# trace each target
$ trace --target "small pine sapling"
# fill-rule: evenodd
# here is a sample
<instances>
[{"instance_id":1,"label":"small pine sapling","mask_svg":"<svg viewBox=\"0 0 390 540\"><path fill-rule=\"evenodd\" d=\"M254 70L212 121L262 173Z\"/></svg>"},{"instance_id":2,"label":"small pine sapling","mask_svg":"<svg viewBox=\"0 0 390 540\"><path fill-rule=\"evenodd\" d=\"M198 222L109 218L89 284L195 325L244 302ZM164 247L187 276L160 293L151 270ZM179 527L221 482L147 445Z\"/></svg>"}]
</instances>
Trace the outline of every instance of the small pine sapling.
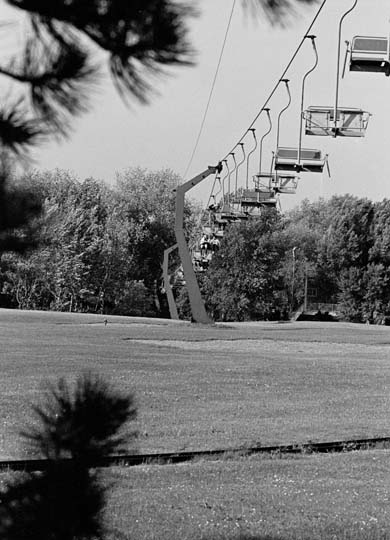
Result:
<instances>
[{"instance_id":1,"label":"small pine sapling","mask_svg":"<svg viewBox=\"0 0 390 540\"><path fill-rule=\"evenodd\" d=\"M87 374L78 378L73 388L63 378L55 385L48 387L43 404L33 408L40 423L22 433L32 450L48 460L47 467L42 474L24 473L8 483L0 496L0 537L5 540L103 540L107 533L103 515L108 487L102 480L98 468L99 462L109 455L121 453L135 437L135 432L128 431L128 423L136 418L136 409L133 395L124 395L114 389L99 376Z\"/></svg>"}]
</instances>

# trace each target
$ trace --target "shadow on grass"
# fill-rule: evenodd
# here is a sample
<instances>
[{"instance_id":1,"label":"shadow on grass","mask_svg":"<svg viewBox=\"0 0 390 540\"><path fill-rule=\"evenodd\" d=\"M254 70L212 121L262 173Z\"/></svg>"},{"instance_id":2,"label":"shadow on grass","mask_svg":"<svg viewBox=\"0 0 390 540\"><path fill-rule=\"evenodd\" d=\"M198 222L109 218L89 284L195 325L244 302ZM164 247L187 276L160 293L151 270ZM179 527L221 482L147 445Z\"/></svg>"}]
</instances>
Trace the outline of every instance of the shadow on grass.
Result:
<instances>
[{"instance_id":1,"label":"shadow on grass","mask_svg":"<svg viewBox=\"0 0 390 540\"><path fill-rule=\"evenodd\" d=\"M314 529L310 531L306 530L302 527L302 531L297 530L289 532L282 532L278 534L257 534L241 532L230 534L216 533L210 536L202 536L202 540L390 540L390 533L385 527L375 526L364 528L360 528L355 524L341 524L331 523L326 526Z\"/></svg>"},{"instance_id":2,"label":"shadow on grass","mask_svg":"<svg viewBox=\"0 0 390 540\"><path fill-rule=\"evenodd\" d=\"M202 540L390 540L390 533L374 528L366 530L358 530L352 527L337 527L333 528L309 532L304 531L300 532L283 533L279 535L267 534L252 534L240 533L229 535L218 534L210 536L202 536Z\"/></svg>"},{"instance_id":3,"label":"shadow on grass","mask_svg":"<svg viewBox=\"0 0 390 540\"><path fill-rule=\"evenodd\" d=\"M97 478L90 474L88 470L72 464L62 465L53 464L44 474L36 475L23 473L6 485L5 491L1 493L0 522L0 539L5 540L43 540L51 538L59 539L86 538L102 538L103 530L99 514L104 502L105 489L101 486Z\"/></svg>"}]
</instances>

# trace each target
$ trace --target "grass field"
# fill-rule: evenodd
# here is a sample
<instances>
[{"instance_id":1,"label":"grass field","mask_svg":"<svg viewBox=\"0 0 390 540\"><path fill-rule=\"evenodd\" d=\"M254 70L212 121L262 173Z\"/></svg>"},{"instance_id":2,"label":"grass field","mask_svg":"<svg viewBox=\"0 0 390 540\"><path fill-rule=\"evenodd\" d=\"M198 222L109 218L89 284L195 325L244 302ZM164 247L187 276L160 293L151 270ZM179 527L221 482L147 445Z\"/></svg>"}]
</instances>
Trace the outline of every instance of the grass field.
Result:
<instances>
[{"instance_id":1,"label":"grass field","mask_svg":"<svg viewBox=\"0 0 390 540\"><path fill-rule=\"evenodd\" d=\"M0 367L2 375L0 382L0 458L19 457L25 453L17 439L16 431L30 416L29 402L39 400L43 381L64 376L72 378L78 372L91 369L100 372L126 391L135 390L139 411L139 431L138 450L147 452L215 448L230 448L261 443L292 443L390 435L390 328L339 323L261 323L223 324L210 327L160 320L108 317L108 325L104 325L105 316L0 310Z\"/></svg>"},{"instance_id":2,"label":"grass field","mask_svg":"<svg viewBox=\"0 0 390 540\"><path fill-rule=\"evenodd\" d=\"M63 376L72 378L81 371L93 370L103 374L123 390L136 392L139 411L139 451L164 451L249 446L256 443L292 443L390 435L389 393L390 375L390 328L339 323L267 323L223 324L210 327L160 320L109 317L106 326L104 316L0 310L0 423L0 458L21 457L26 454L16 431L30 418L30 402L40 400L43 382ZM303 456L292 459L256 457L212 461L202 460L181 465L151 465L127 469L113 468L104 472L107 482L116 481L107 510L108 524L120 533L111 537L127 540L283 540L390 539L390 451L377 450L326 456Z\"/></svg>"},{"instance_id":3,"label":"grass field","mask_svg":"<svg viewBox=\"0 0 390 540\"><path fill-rule=\"evenodd\" d=\"M116 481L117 487L113 490L107 512L109 526L124 534L125 540L298 540L385 540L390 538L390 482L389 451L372 451L322 456L309 456L292 459L249 458L219 461L203 461L175 466L148 466L131 469L112 469L106 473L108 481Z\"/></svg>"},{"instance_id":4,"label":"grass field","mask_svg":"<svg viewBox=\"0 0 390 540\"><path fill-rule=\"evenodd\" d=\"M125 469L117 467L105 470L104 477L111 487L106 513L108 531L107 540L390 540L390 452L376 450L343 454L303 456L291 459L253 457L212 461L203 460L179 465L151 465ZM0 473L0 491L11 474Z\"/></svg>"}]
</instances>

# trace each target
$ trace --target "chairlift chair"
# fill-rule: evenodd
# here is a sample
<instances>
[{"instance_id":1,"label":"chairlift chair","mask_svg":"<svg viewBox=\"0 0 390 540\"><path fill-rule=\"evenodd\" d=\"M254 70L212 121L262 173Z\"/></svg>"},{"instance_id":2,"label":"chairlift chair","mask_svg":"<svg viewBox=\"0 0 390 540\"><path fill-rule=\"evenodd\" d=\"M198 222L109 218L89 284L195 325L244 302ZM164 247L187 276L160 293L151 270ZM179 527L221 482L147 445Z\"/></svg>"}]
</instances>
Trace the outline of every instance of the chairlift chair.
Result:
<instances>
[{"instance_id":1,"label":"chairlift chair","mask_svg":"<svg viewBox=\"0 0 390 540\"><path fill-rule=\"evenodd\" d=\"M276 193L283 194L295 194L297 189L299 177L298 177L293 173L275 173L273 181L273 188Z\"/></svg>"},{"instance_id":2,"label":"chairlift chair","mask_svg":"<svg viewBox=\"0 0 390 540\"><path fill-rule=\"evenodd\" d=\"M245 212L247 208L258 208L264 206L276 206L277 200L275 197L275 193L273 190L263 191L255 190L251 189L247 189L243 191L241 202L241 205Z\"/></svg>"},{"instance_id":3,"label":"chairlift chair","mask_svg":"<svg viewBox=\"0 0 390 540\"><path fill-rule=\"evenodd\" d=\"M258 191L270 191L272 182L273 180L274 174L269 172L265 173L260 172L255 175L254 174L253 181L255 186L255 190Z\"/></svg>"},{"instance_id":4,"label":"chairlift chair","mask_svg":"<svg viewBox=\"0 0 390 540\"><path fill-rule=\"evenodd\" d=\"M275 153L275 160L274 167L276 171L288 171L305 172L322 173L328 156L324 156L321 150L302 148L299 154L299 148L278 147ZM300 160L298 161L299 156Z\"/></svg>"},{"instance_id":5,"label":"chairlift chair","mask_svg":"<svg viewBox=\"0 0 390 540\"><path fill-rule=\"evenodd\" d=\"M350 71L369 72L378 72L385 73L386 77L390 75L390 41L388 37L356 36L352 40L350 52L350 62L349 67Z\"/></svg>"},{"instance_id":6,"label":"chairlift chair","mask_svg":"<svg viewBox=\"0 0 390 540\"><path fill-rule=\"evenodd\" d=\"M246 213L242 211L242 199L241 197L239 206L235 212L235 220L239 222L241 221L245 221L249 218L248 217Z\"/></svg>"},{"instance_id":7,"label":"chairlift chair","mask_svg":"<svg viewBox=\"0 0 390 540\"><path fill-rule=\"evenodd\" d=\"M226 220L226 222L229 222L234 220L234 212L233 208L229 205L225 204L226 205L223 205L219 212L215 215L219 217L218 218L222 220Z\"/></svg>"},{"instance_id":8,"label":"chairlift chair","mask_svg":"<svg viewBox=\"0 0 390 540\"><path fill-rule=\"evenodd\" d=\"M200 251L198 250L193 250L192 253L192 257L193 263L197 262L202 260L202 256Z\"/></svg>"},{"instance_id":9,"label":"chairlift chair","mask_svg":"<svg viewBox=\"0 0 390 540\"><path fill-rule=\"evenodd\" d=\"M196 260L193 263L193 267L195 272L197 273L201 273L205 272L206 267L205 266L203 262L204 261L200 261Z\"/></svg>"},{"instance_id":10,"label":"chairlift chair","mask_svg":"<svg viewBox=\"0 0 390 540\"><path fill-rule=\"evenodd\" d=\"M228 220L223 218L219 215L215 215L215 225L214 234L219 238L223 237L224 233L226 227L229 222Z\"/></svg>"},{"instance_id":11,"label":"chairlift chair","mask_svg":"<svg viewBox=\"0 0 390 540\"><path fill-rule=\"evenodd\" d=\"M207 225L208 226L203 226L202 229L202 234L208 235L208 236L212 234L213 232L213 230L211 226Z\"/></svg>"},{"instance_id":12,"label":"chairlift chair","mask_svg":"<svg viewBox=\"0 0 390 540\"><path fill-rule=\"evenodd\" d=\"M202 256L201 252L196 249L192 251L192 265L194 268L194 270L199 270L199 269L201 266L203 257Z\"/></svg>"},{"instance_id":13,"label":"chairlift chair","mask_svg":"<svg viewBox=\"0 0 390 540\"><path fill-rule=\"evenodd\" d=\"M368 124L371 114L366 111L356 108L349 108L339 107L337 110L337 118L335 123L335 112L333 107L319 106L320 107L312 106L307 109L304 113L305 123L305 134L319 136L333 136L364 137Z\"/></svg>"}]
</instances>

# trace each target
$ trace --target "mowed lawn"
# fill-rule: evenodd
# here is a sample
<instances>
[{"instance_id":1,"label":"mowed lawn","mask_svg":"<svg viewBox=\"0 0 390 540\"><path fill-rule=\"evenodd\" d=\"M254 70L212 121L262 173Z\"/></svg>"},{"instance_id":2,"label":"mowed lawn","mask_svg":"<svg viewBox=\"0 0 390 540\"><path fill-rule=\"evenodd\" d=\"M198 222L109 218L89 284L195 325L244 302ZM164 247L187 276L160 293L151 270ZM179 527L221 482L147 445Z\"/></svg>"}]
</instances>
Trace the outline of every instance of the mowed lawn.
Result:
<instances>
[{"instance_id":1,"label":"mowed lawn","mask_svg":"<svg viewBox=\"0 0 390 540\"><path fill-rule=\"evenodd\" d=\"M179 465L147 465L128 468L115 467L102 470L103 479L110 486L105 514L108 540L351 540L390 540L390 450L373 450L340 454L314 455L284 458L261 456L213 460L197 460ZM18 477L21 473L0 473L0 495L9 479Z\"/></svg>"},{"instance_id":2,"label":"mowed lawn","mask_svg":"<svg viewBox=\"0 0 390 540\"><path fill-rule=\"evenodd\" d=\"M114 468L105 472L106 480L114 484L107 508L108 525L115 531L109 539L138 540L370 540L390 540L390 451L368 451L343 454L304 456L292 459L274 459L255 456L243 459L192 462L180 465L146 466L127 469Z\"/></svg>"},{"instance_id":3,"label":"mowed lawn","mask_svg":"<svg viewBox=\"0 0 390 540\"><path fill-rule=\"evenodd\" d=\"M0 458L18 458L27 454L16 433L31 417L31 403L41 399L43 382L63 376L72 379L82 371L91 370L102 374L124 391L135 391L139 410L137 451L156 452L198 449L233 448L257 444L296 443L390 435L390 328L340 323L261 323L223 324L210 327L172 321L91 315L0 310Z\"/></svg>"}]
</instances>

